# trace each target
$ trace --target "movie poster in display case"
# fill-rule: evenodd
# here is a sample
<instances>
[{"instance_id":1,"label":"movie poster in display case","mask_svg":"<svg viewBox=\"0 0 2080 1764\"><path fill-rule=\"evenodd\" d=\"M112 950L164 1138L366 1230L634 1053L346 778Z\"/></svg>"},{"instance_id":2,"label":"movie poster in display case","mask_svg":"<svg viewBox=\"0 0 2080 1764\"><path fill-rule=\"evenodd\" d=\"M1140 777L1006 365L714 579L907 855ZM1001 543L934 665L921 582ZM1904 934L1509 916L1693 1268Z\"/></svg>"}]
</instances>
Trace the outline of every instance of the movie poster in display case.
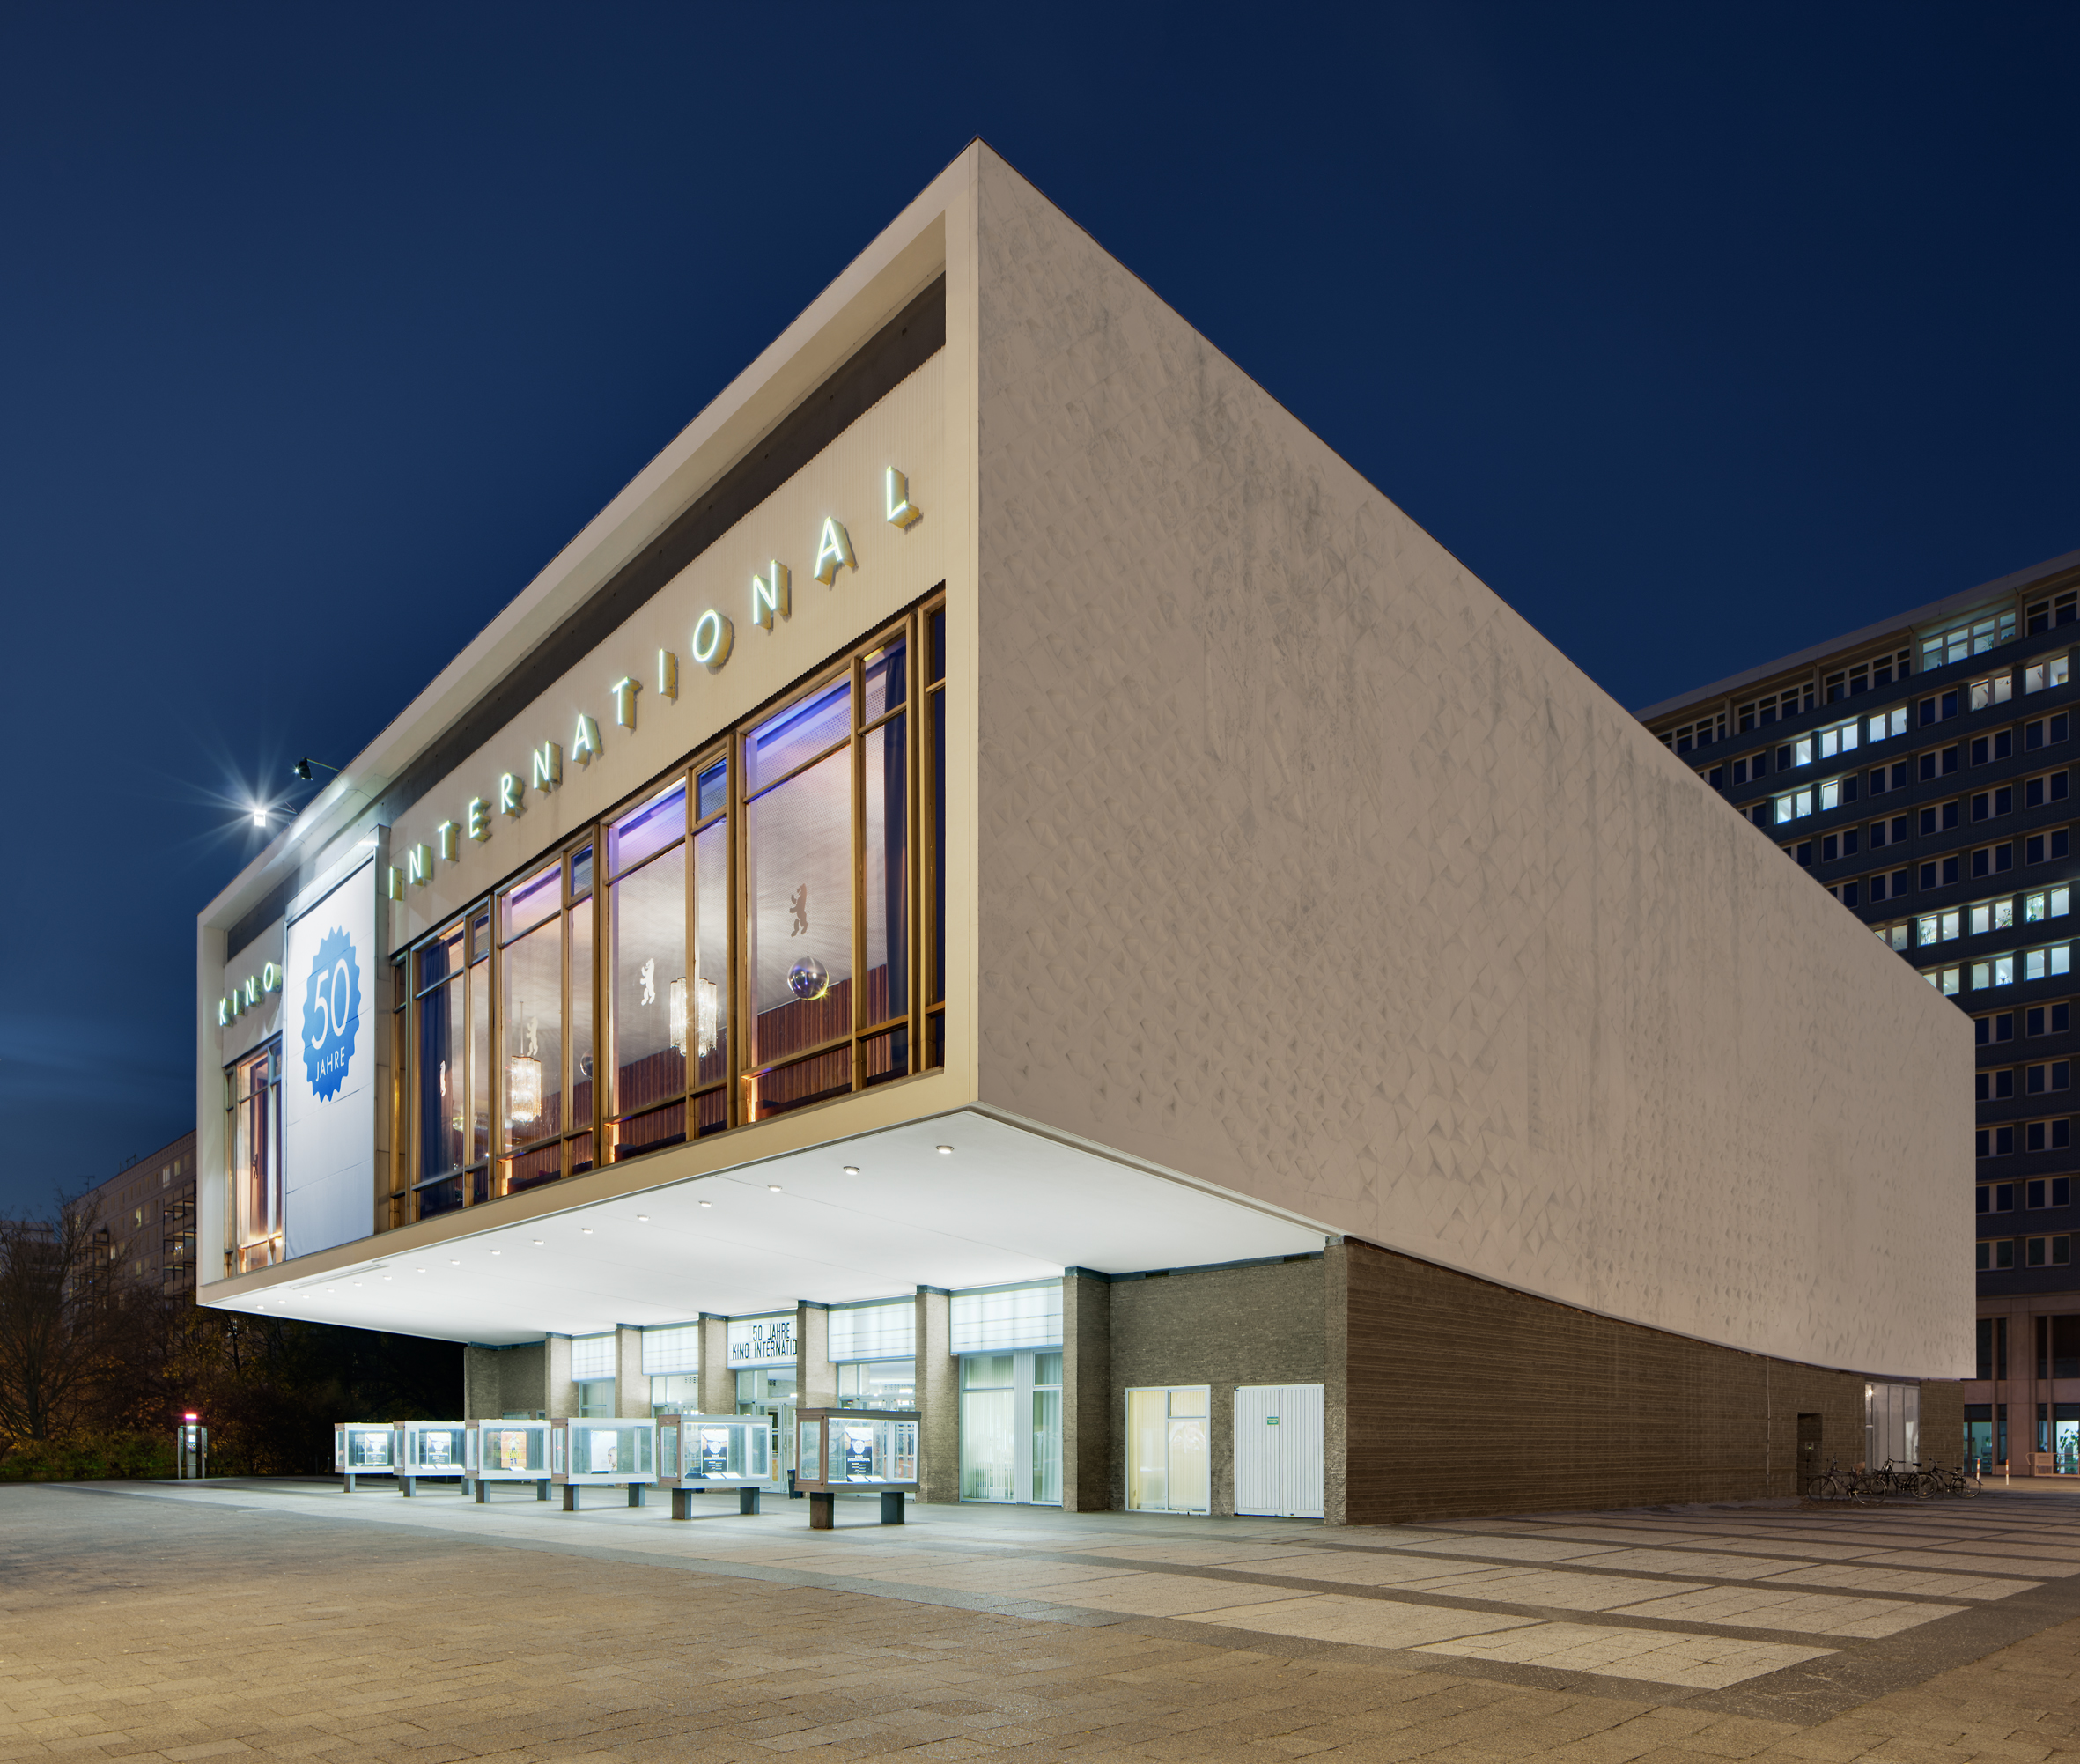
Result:
<instances>
[{"instance_id":1,"label":"movie poster in display case","mask_svg":"<svg viewBox=\"0 0 2080 1764\"><path fill-rule=\"evenodd\" d=\"M461 1477L466 1473L468 1425L461 1422L417 1421L395 1423L397 1437L396 1461L402 1473L417 1478Z\"/></svg>"},{"instance_id":2,"label":"movie poster in display case","mask_svg":"<svg viewBox=\"0 0 2080 1764\"><path fill-rule=\"evenodd\" d=\"M538 1481L549 1478L550 1421L527 1419L478 1421L473 1425L469 1437L469 1474L485 1480Z\"/></svg>"},{"instance_id":3,"label":"movie poster in display case","mask_svg":"<svg viewBox=\"0 0 2080 1764\"><path fill-rule=\"evenodd\" d=\"M565 1486L592 1483L649 1484L655 1477L657 1421L616 1419L561 1419L551 1422L550 1480Z\"/></svg>"},{"instance_id":4,"label":"movie poster in display case","mask_svg":"<svg viewBox=\"0 0 2080 1764\"><path fill-rule=\"evenodd\" d=\"M688 1487L756 1486L777 1489L772 1470L770 1422L765 1415L735 1416L685 1414L663 1417L658 1421L658 1480L666 1486Z\"/></svg>"},{"instance_id":5,"label":"movie poster in display case","mask_svg":"<svg viewBox=\"0 0 2080 1764\"><path fill-rule=\"evenodd\" d=\"M919 1417L916 1413L847 1409L820 1409L798 1412L800 1449L796 1487L811 1492L915 1492L918 1487Z\"/></svg>"},{"instance_id":6,"label":"movie poster in display case","mask_svg":"<svg viewBox=\"0 0 2080 1764\"><path fill-rule=\"evenodd\" d=\"M394 1453L395 1430L391 1423L336 1423L336 1472L350 1474L389 1474L395 1469Z\"/></svg>"}]
</instances>

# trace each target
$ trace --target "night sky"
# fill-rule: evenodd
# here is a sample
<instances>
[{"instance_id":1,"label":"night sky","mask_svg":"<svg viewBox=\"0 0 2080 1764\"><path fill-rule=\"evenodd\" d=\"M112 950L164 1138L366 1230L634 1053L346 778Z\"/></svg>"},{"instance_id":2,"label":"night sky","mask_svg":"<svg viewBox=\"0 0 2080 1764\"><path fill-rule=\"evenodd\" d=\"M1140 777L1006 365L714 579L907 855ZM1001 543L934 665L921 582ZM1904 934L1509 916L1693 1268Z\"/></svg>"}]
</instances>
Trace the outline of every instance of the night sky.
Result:
<instances>
[{"instance_id":1,"label":"night sky","mask_svg":"<svg viewBox=\"0 0 2080 1764\"><path fill-rule=\"evenodd\" d=\"M292 762L347 762L977 133L1622 701L1634 707L2080 546L2075 112L2080 35L2074 8L1307 7L143 8L0 8L0 598L10 811L0 998L0 1213L36 1212L192 1126L195 915L258 847L247 804L299 802Z\"/></svg>"}]
</instances>

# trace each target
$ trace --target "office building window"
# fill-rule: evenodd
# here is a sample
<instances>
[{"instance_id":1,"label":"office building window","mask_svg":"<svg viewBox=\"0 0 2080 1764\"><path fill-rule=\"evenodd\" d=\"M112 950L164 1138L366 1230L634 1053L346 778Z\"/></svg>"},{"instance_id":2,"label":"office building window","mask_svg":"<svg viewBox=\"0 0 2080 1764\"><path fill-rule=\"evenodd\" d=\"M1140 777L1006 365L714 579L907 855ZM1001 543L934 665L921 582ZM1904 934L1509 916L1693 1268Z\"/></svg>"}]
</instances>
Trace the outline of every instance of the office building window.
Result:
<instances>
[{"instance_id":1,"label":"office building window","mask_svg":"<svg viewBox=\"0 0 2080 1764\"><path fill-rule=\"evenodd\" d=\"M1911 942L1911 920L1898 920L1872 926L1878 938L1894 950L1906 950ZM1873 887L1882 879L1874 877L1870 880Z\"/></svg>"},{"instance_id":2,"label":"office building window","mask_svg":"<svg viewBox=\"0 0 2080 1764\"><path fill-rule=\"evenodd\" d=\"M1919 771L1921 781L1928 781L1956 772L1959 769L1960 748L1953 744L1938 749L1932 749L1919 755Z\"/></svg>"},{"instance_id":3,"label":"office building window","mask_svg":"<svg viewBox=\"0 0 2080 1764\"><path fill-rule=\"evenodd\" d=\"M1925 971L1923 977L1930 985L1945 996L1956 996L1960 990L1960 969L1953 967L1941 970Z\"/></svg>"},{"instance_id":4,"label":"office building window","mask_svg":"<svg viewBox=\"0 0 2080 1764\"><path fill-rule=\"evenodd\" d=\"M1664 732L1661 737L1663 743L1678 753L1686 753L1723 739L1726 734L1726 719L1723 712L1708 715Z\"/></svg>"},{"instance_id":5,"label":"office building window","mask_svg":"<svg viewBox=\"0 0 2080 1764\"><path fill-rule=\"evenodd\" d=\"M2014 1021L2012 1012L1999 1012L1975 1018L1975 1039L1979 1045L2004 1044L2013 1038Z\"/></svg>"},{"instance_id":6,"label":"office building window","mask_svg":"<svg viewBox=\"0 0 2080 1764\"><path fill-rule=\"evenodd\" d=\"M2001 786L1993 790L1975 793L1971 799L1971 820L1980 822L2011 812L2013 806L2013 786Z\"/></svg>"},{"instance_id":7,"label":"office building window","mask_svg":"<svg viewBox=\"0 0 2080 1764\"><path fill-rule=\"evenodd\" d=\"M1967 911L1967 920L1970 934L1976 936L2010 928L2015 921L2015 902L2012 897L2002 900L1976 904Z\"/></svg>"},{"instance_id":8,"label":"office building window","mask_svg":"<svg viewBox=\"0 0 2080 1764\"><path fill-rule=\"evenodd\" d=\"M2032 635L2046 632L2055 626L2073 622L2076 617L2076 591L2069 591L2032 604L2026 609L2026 630Z\"/></svg>"},{"instance_id":9,"label":"office building window","mask_svg":"<svg viewBox=\"0 0 2080 1764\"><path fill-rule=\"evenodd\" d=\"M2025 670L2024 690L2026 694L2062 687L2069 683L2069 654L2045 658L2026 667Z\"/></svg>"},{"instance_id":10,"label":"office building window","mask_svg":"<svg viewBox=\"0 0 2080 1764\"><path fill-rule=\"evenodd\" d=\"M1922 671L1962 661L2015 638L2017 632L2017 616L2011 610L1993 615L1922 638L1921 645L1921 668Z\"/></svg>"},{"instance_id":11,"label":"office building window","mask_svg":"<svg viewBox=\"0 0 2080 1764\"><path fill-rule=\"evenodd\" d=\"M1976 1100L1982 1102L2008 1099L2014 1095L2014 1072L2008 1067L1996 1070L1981 1070L1975 1074Z\"/></svg>"},{"instance_id":12,"label":"office building window","mask_svg":"<svg viewBox=\"0 0 2080 1764\"><path fill-rule=\"evenodd\" d=\"M1974 991L2007 985L2015 983L2016 958L2012 954L1993 957L1987 961L1973 963L1972 967L1972 985Z\"/></svg>"},{"instance_id":13,"label":"office building window","mask_svg":"<svg viewBox=\"0 0 2080 1764\"><path fill-rule=\"evenodd\" d=\"M2025 1013L2025 1034L2032 1037L2068 1033L2069 1024L2069 1004L2064 1000L2052 1004L2030 1007Z\"/></svg>"},{"instance_id":14,"label":"office building window","mask_svg":"<svg viewBox=\"0 0 2080 1764\"><path fill-rule=\"evenodd\" d=\"M2052 1119L2025 1124L2024 1149L2032 1153L2065 1149L2070 1147L2070 1122L2069 1118Z\"/></svg>"},{"instance_id":15,"label":"office building window","mask_svg":"<svg viewBox=\"0 0 2080 1764\"><path fill-rule=\"evenodd\" d=\"M1877 874L1869 878L1869 899L1874 903L1892 899L1903 899L1907 891L1908 873L1902 869L1894 872ZM1905 944L1895 941L1893 947L1903 948Z\"/></svg>"},{"instance_id":16,"label":"office building window","mask_svg":"<svg viewBox=\"0 0 2080 1764\"><path fill-rule=\"evenodd\" d=\"M1736 759L1730 763L1731 783L1736 786L1744 785L1760 779L1767 774L1767 753L1759 752Z\"/></svg>"},{"instance_id":17,"label":"office building window","mask_svg":"<svg viewBox=\"0 0 2080 1764\"><path fill-rule=\"evenodd\" d=\"M2070 944L2062 943L2025 952L2023 958L2023 978L2031 981L2068 974L2070 971Z\"/></svg>"},{"instance_id":18,"label":"office building window","mask_svg":"<svg viewBox=\"0 0 2080 1764\"><path fill-rule=\"evenodd\" d=\"M1961 823L1960 802L1954 799L1947 802L1929 805L1921 809L1919 830L1923 836L1930 836L1941 831L1954 829Z\"/></svg>"},{"instance_id":19,"label":"office building window","mask_svg":"<svg viewBox=\"0 0 2080 1764\"><path fill-rule=\"evenodd\" d=\"M1969 763L1975 767L2011 757L2013 747L2013 730L2004 729L1973 739L1969 744Z\"/></svg>"},{"instance_id":20,"label":"office building window","mask_svg":"<svg viewBox=\"0 0 2080 1764\"><path fill-rule=\"evenodd\" d=\"M1944 912L1923 915L1917 919L1916 945L1925 946L1955 939L1962 934L1963 916L1962 910L1951 910Z\"/></svg>"},{"instance_id":21,"label":"office building window","mask_svg":"<svg viewBox=\"0 0 2080 1764\"><path fill-rule=\"evenodd\" d=\"M2025 751L2031 751L2062 742L2067 738L2069 731L2069 713L2061 713L2031 721L2024 726L2024 747Z\"/></svg>"},{"instance_id":22,"label":"office building window","mask_svg":"<svg viewBox=\"0 0 2080 1764\"><path fill-rule=\"evenodd\" d=\"M1967 688L1969 710L1978 712L2010 701L2012 695L2012 673L2004 671L1996 675L1990 675L1970 682Z\"/></svg>"},{"instance_id":23,"label":"office building window","mask_svg":"<svg viewBox=\"0 0 2080 1764\"><path fill-rule=\"evenodd\" d=\"M1873 850L1904 841L1908 836L1908 820L1905 815L1871 823L1869 828L1870 844Z\"/></svg>"},{"instance_id":24,"label":"office building window","mask_svg":"<svg viewBox=\"0 0 2080 1764\"><path fill-rule=\"evenodd\" d=\"M2033 808L2068 798L2070 772L2061 771L2025 781L2024 788L2024 807Z\"/></svg>"},{"instance_id":25,"label":"office building window","mask_svg":"<svg viewBox=\"0 0 2080 1764\"><path fill-rule=\"evenodd\" d=\"M1789 718L1814 707L1814 691L1811 685L1787 687L1741 705L1737 712L1739 732L1748 733L1782 718Z\"/></svg>"},{"instance_id":26,"label":"office building window","mask_svg":"<svg viewBox=\"0 0 2080 1764\"><path fill-rule=\"evenodd\" d=\"M1882 765L1873 768L1869 774L1870 788L1874 794L1906 787L1910 781L1911 763L1902 759L1888 767Z\"/></svg>"},{"instance_id":27,"label":"office building window","mask_svg":"<svg viewBox=\"0 0 2080 1764\"><path fill-rule=\"evenodd\" d=\"M1918 723L1921 726L1932 725L1958 715L1963 706L1963 694L1958 690L1954 689L1947 692L1931 696L1920 701L1918 711Z\"/></svg>"},{"instance_id":28,"label":"office building window","mask_svg":"<svg viewBox=\"0 0 2080 1764\"><path fill-rule=\"evenodd\" d=\"M1958 856L1953 855L1941 860L1926 862L1920 866L1919 879L1921 887L1925 889L1955 884L1962 879L1962 860Z\"/></svg>"},{"instance_id":29,"label":"office building window","mask_svg":"<svg viewBox=\"0 0 2080 1764\"><path fill-rule=\"evenodd\" d=\"M1865 720L1865 736L1871 742L1904 735L1907 731L1909 724L1907 707L1900 705L1885 712L1870 714Z\"/></svg>"},{"instance_id":30,"label":"office building window","mask_svg":"<svg viewBox=\"0 0 2080 1764\"><path fill-rule=\"evenodd\" d=\"M1861 830L1851 828L1837 833L1825 835L1820 841L1819 860L1825 864L1859 855L1861 842Z\"/></svg>"},{"instance_id":31,"label":"office building window","mask_svg":"<svg viewBox=\"0 0 2080 1764\"><path fill-rule=\"evenodd\" d=\"M1971 875L1976 878L2003 873L2013 867L2015 847L2011 842L1975 850L1971 854Z\"/></svg>"},{"instance_id":32,"label":"office building window","mask_svg":"<svg viewBox=\"0 0 2080 1764\"><path fill-rule=\"evenodd\" d=\"M2015 1148L2013 1126L2002 1126L1997 1127L1979 1129L1975 1135L1975 1152L1978 1158L2011 1155Z\"/></svg>"},{"instance_id":33,"label":"office building window","mask_svg":"<svg viewBox=\"0 0 2080 1764\"><path fill-rule=\"evenodd\" d=\"M2062 1207L2070 1205L2072 1178L2063 1177L2046 1179L2032 1179L2025 1184L2025 1205L2029 1208L2039 1210L2047 1207Z\"/></svg>"},{"instance_id":34,"label":"office building window","mask_svg":"<svg viewBox=\"0 0 2080 1764\"><path fill-rule=\"evenodd\" d=\"M2047 861L2064 860L2069 853L2069 834L2068 830L2062 828L2027 837L2024 843L2025 863L2032 865Z\"/></svg>"}]
</instances>

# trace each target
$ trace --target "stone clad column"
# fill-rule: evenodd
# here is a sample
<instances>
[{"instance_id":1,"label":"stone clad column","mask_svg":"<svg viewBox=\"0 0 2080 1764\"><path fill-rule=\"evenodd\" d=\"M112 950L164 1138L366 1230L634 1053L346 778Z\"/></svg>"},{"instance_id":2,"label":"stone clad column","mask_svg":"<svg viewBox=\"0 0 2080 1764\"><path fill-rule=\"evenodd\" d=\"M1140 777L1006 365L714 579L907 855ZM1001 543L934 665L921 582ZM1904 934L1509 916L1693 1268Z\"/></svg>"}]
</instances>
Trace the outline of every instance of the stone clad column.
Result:
<instances>
[{"instance_id":1,"label":"stone clad column","mask_svg":"<svg viewBox=\"0 0 2080 1764\"><path fill-rule=\"evenodd\" d=\"M1063 1290L1062 1491L1064 1511L1109 1511L1114 1504L1110 1469L1114 1411L1110 1360L1110 1282L1104 1274L1073 1267L1064 1270Z\"/></svg>"},{"instance_id":2,"label":"stone clad column","mask_svg":"<svg viewBox=\"0 0 2080 1764\"><path fill-rule=\"evenodd\" d=\"M798 1406L801 1408L828 1408L837 1406L836 1370L829 1360L829 1306L814 1301L798 1301L795 1328Z\"/></svg>"},{"instance_id":3,"label":"stone clad column","mask_svg":"<svg viewBox=\"0 0 2080 1764\"><path fill-rule=\"evenodd\" d=\"M1327 1239L1324 1252L1324 1524L1339 1526L1347 1523L1349 1365L1349 1250L1344 1238Z\"/></svg>"},{"instance_id":4,"label":"stone clad column","mask_svg":"<svg viewBox=\"0 0 2080 1764\"><path fill-rule=\"evenodd\" d=\"M617 1324L616 1330L615 1359L616 1412L618 1418L647 1419L651 1416L648 1380L642 1369L642 1328Z\"/></svg>"},{"instance_id":5,"label":"stone clad column","mask_svg":"<svg viewBox=\"0 0 2080 1764\"><path fill-rule=\"evenodd\" d=\"M735 1380L727 1358L727 1319L719 1315L702 1313L699 1318L698 1399L702 1413L727 1415L735 1413Z\"/></svg>"},{"instance_id":6,"label":"stone clad column","mask_svg":"<svg viewBox=\"0 0 2080 1764\"><path fill-rule=\"evenodd\" d=\"M571 1338L566 1335L550 1335L545 1341L546 1372L543 1406L547 1418L568 1418L575 1415L578 1406L575 1386L571 1375L572 1352Z\"/></svg>"},{"instance_id":7,"label":"stone clad column","mask_svg":"<svg viewBox=\"0 0 2080 1764\"><path fill-rule=\"evenodd\" d=\"M920 1500L951 1502L960 1499L958 1368L950 1347L950 1295L940 1289L919 1287L916 1293L917 1400L920 1419Z\"/></svg>"}]
</instances>

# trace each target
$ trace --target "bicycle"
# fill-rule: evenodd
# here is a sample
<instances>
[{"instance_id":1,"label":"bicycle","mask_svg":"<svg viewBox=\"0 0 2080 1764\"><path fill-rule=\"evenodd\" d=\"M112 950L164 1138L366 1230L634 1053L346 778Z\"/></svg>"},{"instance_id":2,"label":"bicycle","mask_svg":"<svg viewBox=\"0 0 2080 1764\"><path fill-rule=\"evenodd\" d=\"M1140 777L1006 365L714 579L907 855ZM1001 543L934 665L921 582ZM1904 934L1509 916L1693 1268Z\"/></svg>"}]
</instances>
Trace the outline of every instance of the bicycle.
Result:
<instances>
[{"instance_id":1,"label":"bicycle","mask_svg":"<svg viewBox=\"0 0 2080 1764\"><path fill-rule=\"evenodd\" d=\"M1861 1502L1862 1496L1856 1485L1857 1480L1854 1473L1841 1472L1838 1467L1838 1460L1831 1459L1826 1471L1811 1480L1806 1491L1808 1498L1816 1501L1842 1501Z\"/></svg>"}]
</instances>

